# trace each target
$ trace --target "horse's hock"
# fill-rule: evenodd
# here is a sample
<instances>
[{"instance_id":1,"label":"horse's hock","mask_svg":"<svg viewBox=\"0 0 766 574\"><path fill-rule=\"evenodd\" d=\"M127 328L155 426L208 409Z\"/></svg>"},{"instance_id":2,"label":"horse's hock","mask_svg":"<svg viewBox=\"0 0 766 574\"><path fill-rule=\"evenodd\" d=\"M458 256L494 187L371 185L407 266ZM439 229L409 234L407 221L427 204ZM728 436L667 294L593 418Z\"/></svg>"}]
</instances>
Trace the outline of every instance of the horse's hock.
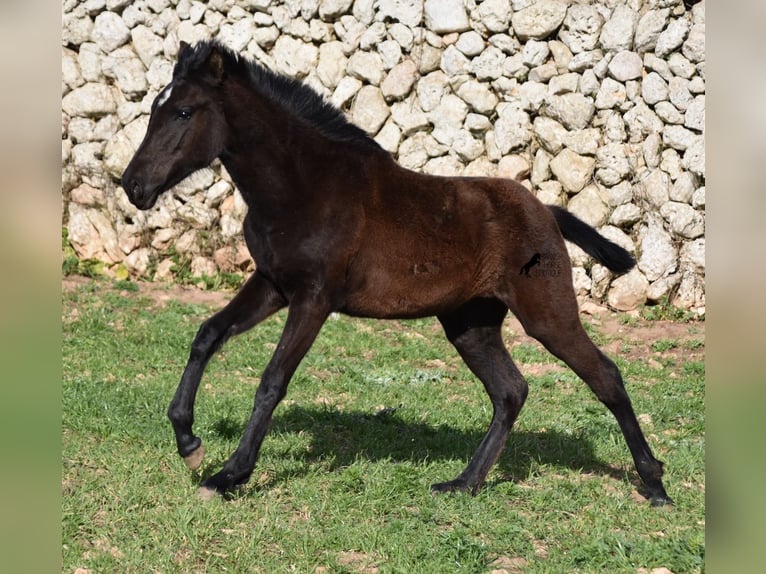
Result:
<instances>
[{"instance_id":1,"label":"horse's hock","mask_svg":"<svg viewBox=\"0 0 766 574\"><path fill-rule=\"evenodd\" d=\"M170 80L179 42L215 38L278 72L304 79L371 135L405 167L432 174L494 175L519 179L545 203L562 205L636 255L638 268L619 278L570 245L576 290L624 311L667 296L676 306L704 310L705 244L705 2L677 0L596 1L585 5L564 0L287 0L217 0L206 3L179 0L91 3L63 1L62 97L62 148L64 219L69 241L80 258L102 260L110 270L150 278L172 277L173 262L186 257L195 275L244 270L250 265L240 234L245 207L224 169L217 164L186 179L147 213L131 206L117 181L145 132L151 102Z\"/></svg>"}]
</instances>

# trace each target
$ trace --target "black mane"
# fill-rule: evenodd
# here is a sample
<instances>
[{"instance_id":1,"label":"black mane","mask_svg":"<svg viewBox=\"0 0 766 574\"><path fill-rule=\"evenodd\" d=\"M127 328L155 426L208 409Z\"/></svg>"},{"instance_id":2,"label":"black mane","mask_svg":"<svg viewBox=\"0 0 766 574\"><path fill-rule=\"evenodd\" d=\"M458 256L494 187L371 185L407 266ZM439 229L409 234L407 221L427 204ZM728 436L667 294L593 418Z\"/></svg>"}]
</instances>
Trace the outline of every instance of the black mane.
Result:
<instances>
[{"instance_id":1,"label":"black mane","mask_svg":"<svg viewBox=\"0 0 766 574\"><path fill-rule=\"evenodd\" d=\"M245 58L217 41L211 40L198 43L180 56L173 73L174 78L192 75L206 60L213 50L223 54L227 70L233 70L249 77L252 86L259 94L280 105L292 114L301 118L311 124L326 137L338 141L354 142L382 149L366 132L349 121L341 111L336 108L309 86L296 79L275 73L251 59Z\"/></svg>"}]
</instances>

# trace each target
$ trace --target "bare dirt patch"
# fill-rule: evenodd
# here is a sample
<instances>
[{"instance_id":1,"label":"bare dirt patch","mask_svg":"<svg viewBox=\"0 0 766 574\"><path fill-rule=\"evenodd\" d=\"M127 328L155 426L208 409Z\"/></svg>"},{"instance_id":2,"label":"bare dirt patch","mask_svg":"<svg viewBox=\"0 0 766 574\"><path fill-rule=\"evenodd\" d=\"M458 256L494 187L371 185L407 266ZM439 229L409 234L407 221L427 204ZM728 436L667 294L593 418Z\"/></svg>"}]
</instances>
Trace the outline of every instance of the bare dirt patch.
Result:
<instances>
[{"instance_id":1,"label":"bare dirt patch","mask_svg":"<svg viewBox=\"0 0 766 574\"><path fill-rule=\"evenodd\" d=\"M705 321L681 322L662 320L647 320L637 315L614 312L604 307L589 303L582 307L588 309L588 313L582 313L581 318L584 324L592 326L606 342L599 344L605 353L611 357L620 356L628 360L645 360L660 365L663 360L674 359L680 364L691 361L702 361L704 357ZM224 307L234 296L234 291L210 291L193 286L156 282L136 282L138 295L148 298L161 309L170 301L209 306L212 312ZM540 345L535 340L527 336L518 320L509 315L504 326L504 337L510 348L522 344ZM62 279L63 292L70 292L89 284L97 282L107 288L120 289L109 283L78 276L69 276ZM521 366L524 375L536 375L564 370L560 366L550 363L531 363ZM124 296L132 296L135 292L123 290Z\"/></svg>"},{"instance_id":2,"label":"bare dirt patch","mask_svg":"<svg viewBox=\"0 0 766 574\"><path fill-rule=\"evenodd\" d=\"M147 297L153 301L158 307L162 308L170 301L176 301L181 303L206 305L214 309L222 308L236 294L231 291L209 291L193 286L156 282L137 282L132 284L137 286L139 295ZM64 292L70 292L95 281L87 277L75 276L68 276L62 279L62 288ZM123 290L124 295L130 295L131 291Z\"/></svg>"}]
</instances>

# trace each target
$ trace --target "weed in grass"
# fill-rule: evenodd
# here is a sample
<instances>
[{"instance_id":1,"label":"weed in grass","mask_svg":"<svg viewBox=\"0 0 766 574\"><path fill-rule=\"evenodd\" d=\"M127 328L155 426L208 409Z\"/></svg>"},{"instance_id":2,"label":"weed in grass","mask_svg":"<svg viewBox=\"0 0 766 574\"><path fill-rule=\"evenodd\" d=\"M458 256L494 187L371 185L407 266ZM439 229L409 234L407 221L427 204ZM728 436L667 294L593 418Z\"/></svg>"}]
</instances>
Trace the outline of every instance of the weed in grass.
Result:
<instances>
[{"instance_id":1,"label":"weed in grass","mask_svg":"<svg viewBox=\"0 0 766 574\"><path fill-rule=\"evenodd\" d=\"M678 347L678 341L676 340L660 339L652 343L652 349L656 352L664 352L674 348Z\"/></svg>"},{"instance_id":2,"label":"weed in grass","mask_svg":"<svg viewBox=\"0 0 766 574\"><path fill-rule=\"evenodd\" d=\"M134 293L139 291L139 288L137 284L128 280L119 280L114 282L114 288L120 290Z\"/></svg>"},{"instance_id":3,"label":"weed in grass","mask_svg":"<svg viewBox=\"0 0 766 574\"><path fill-rule=\"evenodd\" d=\"M663 296L655 305L646 305L641 308L641 315L645 320L654 321L666 320L680 322L690 322L699 321L700 317L692 312L675 306L671 304L667 296Z\"/></svg>"},{"instance_id":4,"label":"weed in grass","mask_svg":"<svg viewBox=\"0 0 766 574\"><path fill-rule=\"evenodd\" d=\"M704 348L704 340L698 339L691 339L683 342L683 347L688 350L699 350Z\"/></svg>"},{"instance_id":5,"label":"weed in grass","mask_svg":"<svg viewBox=\"0 0 766 574\"><path fill-rule=\"evenodd\" d=\"M621 315L619 319L620 323L629 327L635 327L639 325L639 321L638 318L630 314L625 313Z\"/></svg>"}]
</instances>

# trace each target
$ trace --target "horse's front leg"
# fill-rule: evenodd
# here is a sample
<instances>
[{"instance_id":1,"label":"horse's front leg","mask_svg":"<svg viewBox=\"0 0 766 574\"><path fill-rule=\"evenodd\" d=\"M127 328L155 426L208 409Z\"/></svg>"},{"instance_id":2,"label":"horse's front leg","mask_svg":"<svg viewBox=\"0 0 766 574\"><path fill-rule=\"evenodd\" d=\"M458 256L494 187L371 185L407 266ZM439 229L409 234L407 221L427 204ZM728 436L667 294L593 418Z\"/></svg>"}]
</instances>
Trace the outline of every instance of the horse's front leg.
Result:
<instances>
[{"instance_id":1,"label":"horse's front leg","mask_svg":"<svg viewBox=\"0 0 766 574\"><path fill-rule=\"evenodd\" d=\"M238 447L226 463L221 471L202 482L199 493L203 499L210 499L215 493L222 494L236 486L247 482L253 470L261 445L269 426L275 408L285 395L289 381L319 332L330 311L330 306L320 298L313 296L291 301L286 323L277 348L263 374L256 393L253 410Z\"/></svg>"},{"instance_id":2,"label":"horse's front leg","mask_svg":"<svg viewBox=\"0 0 766 574\"><path fill-rule=\"evenodd\" d=\"M178 387L168 409L168 415L174 430L178 452L184 459L188 467L193 470L199 467L204 455L204 448L200 439L193 434L192 428L194 416L193 411L196 394L205 368L210 358L223 344L228 338L251 328L279 309L285 306L286 302L270 282L256 271L248 280L235 297L220 311L204 322L198 331L192 344L189 359Z\"/></svg>"}]
</instances>

